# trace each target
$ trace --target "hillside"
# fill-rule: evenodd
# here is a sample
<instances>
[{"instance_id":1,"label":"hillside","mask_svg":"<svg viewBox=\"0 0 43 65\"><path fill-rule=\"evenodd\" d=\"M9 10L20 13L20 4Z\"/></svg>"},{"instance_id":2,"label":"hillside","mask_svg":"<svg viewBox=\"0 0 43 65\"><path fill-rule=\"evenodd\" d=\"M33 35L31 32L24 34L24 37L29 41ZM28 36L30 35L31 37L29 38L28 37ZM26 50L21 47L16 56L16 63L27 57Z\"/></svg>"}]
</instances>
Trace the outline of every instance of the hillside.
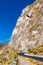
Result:
<instances>
[{"instance_id":1,"label":"hillside","mask_svg":"<svg viewBox=\"0 0 43 65\"><path fill-rule=\"evenodd\" d=\"M16 52L14 48L9 46L10 45L5 44L7 45L1 47L0 52L0 65L10 65L12 63L13 65L13 59L16 59L17 57L17 56ZM14 63L15 63L15 62L14 61Z\"/></svg>"},{"instance_id":2,"label":"hillside","mask_svg":"<svg viewBox=\"0 0 43 65\"><path fill-rule=\"evenodd\" d=\"M43 44L43 0L36 0L32 5L28 6L22 10L22 12L19 18L18 18L16 26L13 31L10 42L10 45L14 46L17 50L26 50L36 47L36 46L41 44L42 42Z\"/></svg>"},{"instance_id":3,"label":"hillside","mask_svg":"<svg viewBox=\"0 0 43 65\"><path fill-rule=\"evenodd\" d=\"M42 56L43 58L43 44L40 45L33 49L29 49L28 51L30 54L39 55L37 56Z\"/></svg>"},{"instance_id":4,"label":"hillside","mask_svg":"<svg viewBox=\"0 0 43 65\"><path fill-rule=\"evenodd\" d=\"M36 59L37 60L28 57L27 55L26 59L22 54L22 52L25 56L26 55L25 52L26 50L26 54L28 49L28 55L32 56L31 55L31 53L34 57L35 55L39 57L40 56L42 56L41 58L43 58L43 5L43 0L36 0L32 5L28 6L22 10L22 12L20 16L17 21L16 27L14 29L12 33L11 39L9 43L9 44L2 46L0 46L0 65L43 65L43 62L40 61ZM23 56L18 55L20 54Z\"/></svg>"}]
</instances>

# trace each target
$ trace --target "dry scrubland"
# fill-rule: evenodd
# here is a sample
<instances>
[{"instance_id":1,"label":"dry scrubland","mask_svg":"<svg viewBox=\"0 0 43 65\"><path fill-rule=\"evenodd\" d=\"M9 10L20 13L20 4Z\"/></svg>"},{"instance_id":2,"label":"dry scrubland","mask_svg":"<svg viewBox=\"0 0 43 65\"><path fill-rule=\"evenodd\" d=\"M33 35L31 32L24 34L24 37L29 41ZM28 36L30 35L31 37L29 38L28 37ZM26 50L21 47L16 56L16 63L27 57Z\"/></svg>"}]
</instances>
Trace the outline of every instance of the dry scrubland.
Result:
<instances>
[{"instance_id":1,"label":"dry scrubland","mask_svg":"<svg viewBox=\"0 0 43 65\"><path fill-rule=\"evenodd\" d=\"M0 49L0 65L10 65L13 59L17 58L17 55L15 50L13 49L15 48L10 47L7 45L6 45Z\"/></svg>"},{"instance_id":2,"label":"dry scrubland","mask_svg":"<svg viewBox=\"0 0 43 65\"><path fill-rule=\"evenodd\" d=\"M42 56L43 56L43 44L40 45L33 49L29 49L28 52L31 54Z\"/></svg>"}]
</instances>

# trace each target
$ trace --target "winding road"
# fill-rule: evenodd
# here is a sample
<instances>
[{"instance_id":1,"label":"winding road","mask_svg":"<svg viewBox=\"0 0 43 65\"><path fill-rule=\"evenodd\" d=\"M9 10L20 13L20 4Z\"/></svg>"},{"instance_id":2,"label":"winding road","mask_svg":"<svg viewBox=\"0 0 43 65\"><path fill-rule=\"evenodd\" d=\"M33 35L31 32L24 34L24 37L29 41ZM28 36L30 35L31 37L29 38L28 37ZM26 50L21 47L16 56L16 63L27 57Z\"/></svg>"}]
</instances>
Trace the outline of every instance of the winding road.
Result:
<instances>
[{"instance_id":1,"label":"winding road","mask_svg":"<svg viewBox=\"0 0 43 65\"><path fill-rule=\"evenodd\" d=\"M30 58L34 60L36 60L42 62L43 62L43 57L39 57L35 56L25 55L25 53L18 53L18 55L26 58Z\"/></svg>"}]
</instances>

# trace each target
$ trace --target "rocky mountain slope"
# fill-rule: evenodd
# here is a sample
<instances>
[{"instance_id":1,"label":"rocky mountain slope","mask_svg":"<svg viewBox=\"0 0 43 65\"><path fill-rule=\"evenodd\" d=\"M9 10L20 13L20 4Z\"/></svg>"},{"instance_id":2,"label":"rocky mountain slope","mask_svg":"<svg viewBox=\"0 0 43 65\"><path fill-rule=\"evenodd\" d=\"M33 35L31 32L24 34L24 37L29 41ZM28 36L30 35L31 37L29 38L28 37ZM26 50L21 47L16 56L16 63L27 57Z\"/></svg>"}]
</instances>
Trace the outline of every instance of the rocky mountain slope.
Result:
<instances>
[{"instance_id":1,"label":"rocky mountain slope","mask_svg":"<svg viewBox=\"0 0 43 65\"><path fill-rule=\"evenodd\" d=\"M21 50L27 50L41 44L42 42L43 44L43 0L36 0L32 5L28 6L27 7L23 9L22 13L18 19L17 22L16 26L13 31L11 38L10 44L8 45L14 46L16 49Z\"/></svg>"}]
</instances>

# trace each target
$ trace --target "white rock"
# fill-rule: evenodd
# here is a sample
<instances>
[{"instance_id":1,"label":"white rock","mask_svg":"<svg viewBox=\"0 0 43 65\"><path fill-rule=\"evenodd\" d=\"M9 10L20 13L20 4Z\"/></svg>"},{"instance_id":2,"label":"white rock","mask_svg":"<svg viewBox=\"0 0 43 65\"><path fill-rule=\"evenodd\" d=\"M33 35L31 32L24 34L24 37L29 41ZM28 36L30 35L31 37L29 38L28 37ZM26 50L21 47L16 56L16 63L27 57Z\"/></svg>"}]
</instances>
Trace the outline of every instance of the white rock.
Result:
<instances>
[{"instance_id":1,"label":"white rock","mask_svg":"<svg viewBox=\"0 0 43 65\"><path fill-rule=\"evenodd\" d=\"M31 48L33 48L38 45L42 43L43 43L43 14L42 16L43 10L43 6L42 8L43 4L43 1L41 0L36 0L35 4L34 2L33 5L29 6L27 6L26 9L25 7L23 11L22 9L22 13L20 17L18 18L17 23L15 29L14 29L12 34L10 44L11 42L10 46L12 43L14 47L19 50L23 50L26 49L24 50ZM41 5L40 3L41 1ZM35 8L36 8L36 9L35 10Z\"/></svg>"}]
</instances>

